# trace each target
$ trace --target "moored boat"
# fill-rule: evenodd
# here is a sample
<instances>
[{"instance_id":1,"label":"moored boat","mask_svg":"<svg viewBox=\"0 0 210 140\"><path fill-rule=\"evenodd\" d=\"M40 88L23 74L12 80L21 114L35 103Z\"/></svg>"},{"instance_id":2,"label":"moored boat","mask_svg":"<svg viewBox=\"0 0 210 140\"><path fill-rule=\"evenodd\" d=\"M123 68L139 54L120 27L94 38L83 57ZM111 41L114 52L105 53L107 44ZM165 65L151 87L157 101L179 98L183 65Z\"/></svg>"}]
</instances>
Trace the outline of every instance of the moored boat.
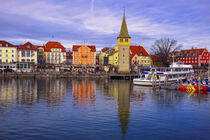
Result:
<instances>
[{"instance_id":1,"label":"moored boat","mask_svg":"<svg viewBox=\"0 0 210 140\"><path fill-rule=\"evenodd\" d=\"M171 83L175 83L181 81L179 80L184 80L189 76L190 76L195 73L194 72L192 66L193 65L185 65L179 62L175 62L177 63L174 63L168 67L154 67L149 70L151 71L143 72L139 78L137 78L133 79L133 83L136 85L146 86L161 85Z\"/></svg>"}]
</instances>

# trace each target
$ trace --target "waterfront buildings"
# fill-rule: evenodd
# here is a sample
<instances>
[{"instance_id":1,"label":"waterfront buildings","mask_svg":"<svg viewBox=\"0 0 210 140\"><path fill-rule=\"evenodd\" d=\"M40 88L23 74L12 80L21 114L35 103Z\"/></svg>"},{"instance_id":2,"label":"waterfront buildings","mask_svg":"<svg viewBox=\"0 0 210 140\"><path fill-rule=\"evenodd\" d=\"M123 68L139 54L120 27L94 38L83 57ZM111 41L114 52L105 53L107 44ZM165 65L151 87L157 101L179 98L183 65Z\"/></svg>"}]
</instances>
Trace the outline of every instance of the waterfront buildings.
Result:
<instances>
[{"instance_id":1,"label":"waterfront buildings","mask_svg":"<svg viewBox=\"0 0 210 140\"><path fill-rule=\"evenodd\" d=\"M94 70L96 63L96 46L80 45L73 45L72 49L73 55L73 60L74 70L81 70L94 71Z\"/></svg>"},{"instance_id":2,"label":"waterfront buildings","mask_svg":"<svg viewBox=\"0 0 210 140\"><path fill-rule=\"evenodd\" d=\"M49 64L58 64L65 63L66 61L66 51L64 47L61 43L54 41L50 41L45 45L46 59L46 63Z\"/></svg>"},{"instance_id":3,"label":"waterfront buildings","mask_svg":"<svg viewBox=\"0 0 210 140\"><path fill-rule=\"evenodd\" d=\"M14 45L6 41L2 41L4 40L0 41L0 63L6 63L17 62L17 47Z\"/></svg>"},{"instance_id":4,"label":"waterfront buildings","mask_svg":"<svg viewBox=\"0 0 210 140\"><path fill-rule=\"evenodd\" d=\"M68 64L72 64L73 62L73 54L70 50L66 52L66 56L67 62Z\"/></svg>"},{"instance_id":5,"label":"waterfront buildings","mask_svg":"<svg viewBox=\"0 0 210 140\"><path fill-rule=\"evenodd\" d=\"M26 43L25 44L18 47L18 62L29 62L37 64L37 47L32 44L33 43L28 42Z\"/></svg>"},{"instance_id":6,"label":"waterfront buildings","mask_svg":"<svg viewBox=\"0 0 210 140\"><path fill-rule=\"evenodd\" d=\"M206 48L196 49L198 48L193 48L191 49L187 49L179 51L178 51L173 54L175 58L174 59L179 62L183 62L185 64L189 64L195 66L195 67L206 66L210 63L210 54Z\"/></svg>"},{"instance_id":7,"label":"waterfront buildings","mask_svg":"<svg viewBox=\"0 0 210 140\"><path fill-rule=\"evenodd\" d=\"M130 46L131 55L131 59L130 63L131 61L131 66L136 65L146 67L152 66L151 65L152 62L150 54L148 53L146 49L142 46Z\"/></svg>"},{"instance_id":8,"label":"waterfront buildings","mask_svg":"<svg viewBox=\"0 0 210 140\"><path fill-rule=\"evenodd\" d=\"M37 56L39 57L37 58L38 60L37 59L39 66L44 66L46 62L46 57L45 46L37 46L38 52Z\"/></svg>"}]
</instances>

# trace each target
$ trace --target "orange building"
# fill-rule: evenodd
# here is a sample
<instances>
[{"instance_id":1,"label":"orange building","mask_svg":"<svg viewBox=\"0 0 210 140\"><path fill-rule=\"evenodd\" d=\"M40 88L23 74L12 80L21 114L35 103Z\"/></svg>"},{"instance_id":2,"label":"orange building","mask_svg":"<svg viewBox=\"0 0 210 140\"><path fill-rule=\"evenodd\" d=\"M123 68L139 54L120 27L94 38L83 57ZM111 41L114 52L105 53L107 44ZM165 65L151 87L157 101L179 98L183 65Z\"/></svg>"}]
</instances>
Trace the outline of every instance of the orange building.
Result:
<instances>
[{"instance_id":1,"label":"orange building","mask_svg":"<svg viewBox=\"0 0 210 140\"><path fill-rule=\"evenodd\" d=\"M94 70L96 63L96 47L94 46L78 45L73 45L72 51L73 53L73 60L74 70L79 70L84 69L92 71Z\"/></svg>"}]
</instances>

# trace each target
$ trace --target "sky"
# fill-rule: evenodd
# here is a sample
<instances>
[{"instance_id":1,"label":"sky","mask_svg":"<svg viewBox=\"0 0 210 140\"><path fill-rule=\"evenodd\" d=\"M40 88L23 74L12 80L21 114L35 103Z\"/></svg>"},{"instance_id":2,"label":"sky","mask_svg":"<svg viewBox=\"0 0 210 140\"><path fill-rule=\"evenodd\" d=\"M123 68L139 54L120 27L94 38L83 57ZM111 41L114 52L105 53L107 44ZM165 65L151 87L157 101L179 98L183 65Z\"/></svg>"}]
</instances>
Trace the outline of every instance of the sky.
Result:
<instances>
[{"instance_id":1,"label":"sky","mask_svg":"<svg viewBox=\"0 0 210 140\"><path fill-rule=\"evenodd\" d=\"M99 50L104 47L112 47L117 45L117 37L119 34L122 21L124 8L129 35L131 36L131 45L142 45L149 51L155 40L162 38L171 38L177 40L178 44L182 44L184 49L193 47L210 49L210 0L0 0L0 40L5 40L17 45L29 41L36 45L42 45L49 41L60 41L66 48L70 48L74 45L79 45L83 44L88 45L96 45L98 51Z\"/></svg>"}]
</instances>

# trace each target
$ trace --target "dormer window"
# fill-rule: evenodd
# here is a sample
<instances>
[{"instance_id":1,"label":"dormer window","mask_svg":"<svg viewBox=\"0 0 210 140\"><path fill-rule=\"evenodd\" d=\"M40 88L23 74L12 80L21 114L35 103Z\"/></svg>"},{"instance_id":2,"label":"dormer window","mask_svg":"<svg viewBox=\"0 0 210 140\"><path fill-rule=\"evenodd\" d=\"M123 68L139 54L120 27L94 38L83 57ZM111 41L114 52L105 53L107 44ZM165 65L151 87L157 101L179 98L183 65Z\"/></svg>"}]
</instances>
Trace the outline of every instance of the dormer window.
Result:
<instances>
[{"instance_id":1,"label":"dormer window","mask_svg":"<svg viewBox=\"0 0 210 140\"><path fill-rule=\"evenodd\" d=\"M31 45L29 44L27 44L27 48L29 49Z\"/></svg>"},{"instance_id":2,"label":"dormer window","mask_svg":"<svg viewBox=\"0 0 210 140\"><path fill-rule=\"evenodd\" d=\"M143 53L141 52L139 53L140 57Z\"/></svg>"}]
</instances>

